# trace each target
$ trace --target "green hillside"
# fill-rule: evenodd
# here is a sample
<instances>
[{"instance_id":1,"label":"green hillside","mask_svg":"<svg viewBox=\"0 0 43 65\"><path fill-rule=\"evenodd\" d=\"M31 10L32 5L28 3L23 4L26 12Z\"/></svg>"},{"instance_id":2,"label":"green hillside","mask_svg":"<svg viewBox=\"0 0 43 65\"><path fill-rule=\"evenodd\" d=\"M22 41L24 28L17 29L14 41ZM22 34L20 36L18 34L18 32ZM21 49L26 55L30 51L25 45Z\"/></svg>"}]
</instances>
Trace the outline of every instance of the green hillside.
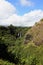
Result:
<instances>
[{"instance_id":1,"label":"green hillside","mask_svg":"<svg viewBox=\"0 0 43 65\"><path fill-rule=\"evenodd\" d=\"M43 65L43 18L42 21L41 19L39 23L34 23L36 24L32 27L16 27L11 25L7 27L3 26L0 26L0 65Z\"/></svg>"}]
</instances>

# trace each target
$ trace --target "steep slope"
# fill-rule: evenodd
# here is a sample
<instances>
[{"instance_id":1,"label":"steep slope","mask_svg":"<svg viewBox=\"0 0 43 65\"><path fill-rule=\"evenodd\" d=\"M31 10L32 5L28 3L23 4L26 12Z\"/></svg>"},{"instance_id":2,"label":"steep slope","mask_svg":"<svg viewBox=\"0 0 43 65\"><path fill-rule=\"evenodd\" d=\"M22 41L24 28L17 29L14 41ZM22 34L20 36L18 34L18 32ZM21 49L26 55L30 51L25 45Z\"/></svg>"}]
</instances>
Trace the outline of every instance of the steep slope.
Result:
<instances>
[{"instance_id":1,"label":"steep slope","mask_svg":"<svg viewBox=\"0 0 43 65\"><path fill-rule=\"evenodd\" d=\"M31 30L27 32L26 36L27 40L29 40L30 42L30 40L34 42L36 45L40 45L43 44L43 19L41 19L38 23L34 23L36 24L30 29Z\"/></svg>"}]
</instances>

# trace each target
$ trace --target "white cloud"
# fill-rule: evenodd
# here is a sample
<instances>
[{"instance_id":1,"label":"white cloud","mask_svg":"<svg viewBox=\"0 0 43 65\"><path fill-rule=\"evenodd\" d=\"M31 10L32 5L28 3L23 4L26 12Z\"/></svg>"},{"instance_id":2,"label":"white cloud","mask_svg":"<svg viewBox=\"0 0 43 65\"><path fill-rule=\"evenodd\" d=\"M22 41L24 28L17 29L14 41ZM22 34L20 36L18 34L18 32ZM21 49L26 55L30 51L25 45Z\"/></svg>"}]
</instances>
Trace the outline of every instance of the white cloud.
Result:
<instances>
[{"instance_id":1,"label":"white cloud","mask_svg":"<svg viewBox=\"0 0 43 65\"><path fill-rule=\"evenodd\" d=\"M15 26L30 26L34 24L34 23L38 21L42 18L43 18L43 11L39 10L36 10L32 11L23 15L24 16L19 16L16 14L14 14L7 19L2 20L1 24L4 25L8 25L13 24ZM3 21L4 21L4 22L3 23Z\"/></svg>"},{"instance_id":2,"label":"white cloud","mask_svg":"<svg viewBox=\"0 0 43 65\"><path fill-rule=\"evenodd\" d=\"M16 8L10 3L9 2L4 0L0 0L0 19L8 18L8 17L16 12Z\"/></svg>"},{"instance_id":3,"label":"white cloud","mask_svg":"<svg viewBox=\"0 0 43 65\"><path fill-rule=\"evenodd\" d=\"M0 0L0 25L8 25L13 24L15 26L30 26L34 24L36 22L42 18L43 18L43 11L41 10L34 10L24 14L25 15L20 16L15 13L16 12L16 8L11 4L8 2L4 0Z\"/></svg>"},{"instance_id":4,"label":"white cloud","mask_svg":"<svg viewBox=\"0 0 43 65\"><path fill-rule=\"evenodd\" d=\"M33 6L34 3L29 0L20 0L20 4L24 6Z\"/></svg>"}]
</instances>

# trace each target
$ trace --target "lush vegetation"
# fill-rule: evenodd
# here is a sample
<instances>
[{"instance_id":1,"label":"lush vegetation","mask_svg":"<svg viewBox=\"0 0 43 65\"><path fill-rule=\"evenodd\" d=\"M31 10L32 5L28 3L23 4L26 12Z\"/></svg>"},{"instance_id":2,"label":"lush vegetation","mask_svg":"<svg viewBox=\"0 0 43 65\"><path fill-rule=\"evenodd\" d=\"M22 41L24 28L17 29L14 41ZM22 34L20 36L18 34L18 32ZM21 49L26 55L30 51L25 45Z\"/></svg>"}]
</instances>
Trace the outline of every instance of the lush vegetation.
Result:
<instances>
[{"instance_id":1,"label":"lush vegetation","mask_svg":"<svg viewBox=\"0 0 43 65\"><path fill-rule=\"evenodd\" d=\"M35 27L34 26L33 27L16 27L11 25L10 26L6 27L5 26L0 26L0 65L43 65L43 44L41 44L40 43L38 45L36 45L37 37L35 37L35 34L37 36L36 33L39 34L39 33L37 33L38 30L41 32L40 30L43 30L39 28L40 27L39 24L36 25L35 23ZM37 27L37 29L34 29L36 26L39 26L39 27ZM38 40L38 42L41 41L42 38L40 38L40 40ZM40 35L43 35L40 33ZM34 37L36 38L34 39ZM43 43L42 41L41 43ZM39 29L38 28L39 28ZM33 30L34 30L34 31ZM37 30L37 31L36 30Z\"/></svg>"}]
</instances>

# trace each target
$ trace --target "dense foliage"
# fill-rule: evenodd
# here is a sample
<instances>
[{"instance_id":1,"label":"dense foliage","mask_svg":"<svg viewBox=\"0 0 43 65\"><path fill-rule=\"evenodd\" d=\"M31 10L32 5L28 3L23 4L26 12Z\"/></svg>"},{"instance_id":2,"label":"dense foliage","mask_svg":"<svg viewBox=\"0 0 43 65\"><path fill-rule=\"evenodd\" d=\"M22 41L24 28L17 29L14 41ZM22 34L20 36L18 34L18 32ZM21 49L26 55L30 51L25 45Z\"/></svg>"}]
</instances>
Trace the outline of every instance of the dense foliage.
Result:
<instances>
[{"instance_id":1,"label":"dense foliage","mask_svg":"<svg viewBox=\"0 0 43 65\"><path fill-rule=\"evenodd\" d=\"M28 28L27 27L15 27L11 25L7 27L4 26L0 26L0 65L43 65L43 45L37 46L33 43L32 39L33 37L32 36L33 34L32 35L27 35L27 31L30 32L31 27L28 27ZM26 43L27 42L26 40L29 40L28 43ZM27 35L27 36L26 35Z\"/></svg>"}]
</instances>

